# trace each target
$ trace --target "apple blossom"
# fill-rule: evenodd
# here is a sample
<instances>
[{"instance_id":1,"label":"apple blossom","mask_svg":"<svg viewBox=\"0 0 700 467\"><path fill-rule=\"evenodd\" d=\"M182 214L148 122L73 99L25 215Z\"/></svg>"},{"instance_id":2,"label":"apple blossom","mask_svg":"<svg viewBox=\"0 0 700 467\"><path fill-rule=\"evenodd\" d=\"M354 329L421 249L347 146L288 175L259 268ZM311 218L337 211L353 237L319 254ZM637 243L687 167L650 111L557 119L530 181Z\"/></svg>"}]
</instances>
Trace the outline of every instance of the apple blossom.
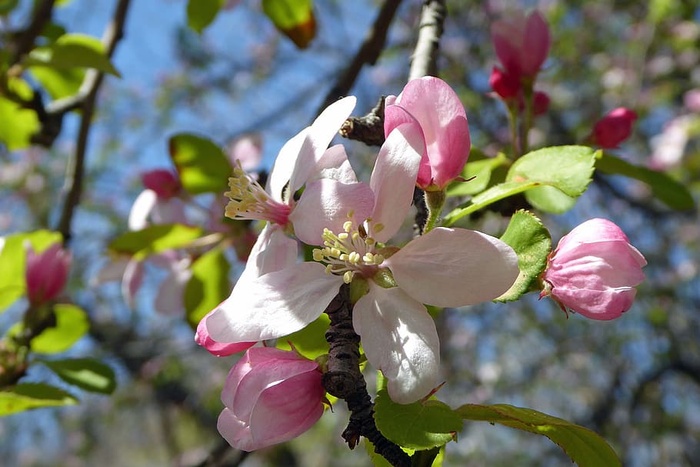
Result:
<instances>
[{"instance_id":1,"label":"apple blossom","mask_svg":"<svg viewBox=\"0 0 700 467\"><path fill-rule=\"evenodd\" d=\"M551 44L551 39L547 23L539 12L535 10L526 15L521 12L513 16L496 21L491 25L491 35L496 53L506 73L522 83L528 81L532 82L540 70L547 57Z\"/></svg>"},{"instance_id":2,"label":"apple blossom","mask_svg":"<svg viewBox=\"0 0 700 467\"><path fill-rule=\"evenodd\" d=\"M424 143L416 122L407 122L393 129L380 150L368 186L363 184L356 199L342 199L332 190L333 180L322 180L305 192L296 209L308 224L333 225L334 219L325 219L326 214L342 209L348 214L341 230L324 229L323 237L324 247L313 252L314 262L294 263L248 282L245 291L237 295L236 303L224 304L207 317L207 327L212 337L222 342L256 341L281 337L304 327L319 316L337 293L342 283L365 282L367 293L354 304L353 319L354 330L360 335L367 360L387 376L389 396L398 403L411 403L426 395L436 386L439 367L439 343L435 324L422 303L440 306L463 306L495 298L507 290L518 275L517 258L512 249L498 239L470 230L439 228L414 240L401 249L384 245L400 228L409 210ZM372 210L366 214L360 214L367 199L372 199Z\"/></svg>"},{"instance_id":3,"label":"apple blossom","mask_svg":"<svg viewBox=\"0 0 700 467\"><path fill-rule=\"evenodd\" d=\"M595 123L591 137L592 143L602 148L611 149L618 147L619 144L629 137L632 131L632 127L638 115L633 111L627 108L619 107L609 112Z\"/></svg>"},{"instance_id":4,"label":"apple blossom","mask_svg":"<svg viewBox=\"0 0 700 467\"><path fill-rule=\"evenodd\" d=\"M42 304L53 300L61 293L67 282L71 261L71 257L70 252L62 248L61 243L55 243L41 253L36 253L31 246L27 246L27 254L25 275L27 290L27 296L30 302L35 305Z\"/></svg>"},{"instance_id":5,"label":"apple blossom","mask_svg":"<svg viewBox=\"0 0 700 467\"><path fill-rule=\"evenodd\" d=\"M412 118L417 120L425 140L425 149L417 178L417 185L424 190L431 191L443 190L452 181L460 176L470 152L470 138L466 112L458 96L447 83L438 78L428 76L411 80L404 88L398 97L392 96L387 97L384 124L386 137L395 128Z\"/></svg>"},{"instance_id":6,"label":"apple blossom","mask_svg":"<svg viewBox=\"0 0 700 467\"><path fill-rule=\"evenodd\" d=\"M225 407L219 417L217 427L222 436L235 448L245 451L252 451L293 439L306 431L318 421L324 410L325 391L322 385L322 375L317 363L302 357L295 352L285 351L276 348L254 347L249 349L230 371L222 392L221 399Z\"/></svg>"},{"instance_id":7,"label":"apple blossom","mask_svg":"<svg viewBox=\"0 0 700 467\"><path fill-rule=\"evenodd\" d=\"M617 318L631 307L636 294L635 286L639 285L645 278L641 268L647 264L642 254L631 244L626 236L617 225L606 219L594 218L581 224L561 239L557 247L550 256L543 278L544 288L540 296L551 296L563 310L570 309L588 318L600 320L609 320Z\"/></svg>"}]
</instances>

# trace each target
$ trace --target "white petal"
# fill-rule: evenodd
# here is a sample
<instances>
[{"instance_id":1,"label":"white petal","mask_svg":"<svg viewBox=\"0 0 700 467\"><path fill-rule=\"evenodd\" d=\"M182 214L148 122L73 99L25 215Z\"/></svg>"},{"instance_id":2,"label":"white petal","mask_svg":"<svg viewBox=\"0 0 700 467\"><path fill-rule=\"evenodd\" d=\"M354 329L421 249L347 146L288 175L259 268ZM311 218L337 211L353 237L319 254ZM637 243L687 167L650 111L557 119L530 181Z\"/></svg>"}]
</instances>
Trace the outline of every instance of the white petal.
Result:
<instances>
[{"instance_id":1,"label":"white petal","mask_svg":"<svg viewBox=\"0 0 700 467\"><path fill-rule=\"evenodd\" d=\"M298 254L298 248L297 241L289 237L276 225L268 223L263 229L259 235L249 255L244 272L239 280L239 282L245 278L256 278L267 273L281 270L296 263Z\"/></svg>"},{"instance_id":2,"label":"white petal","mask_svg":"<svg viewBox=\"0 0 700 467\"><path fill-rule=\"evenodd\" d=\"M479 232L463 229L436 228L427 234L413 240L399 251L385 261L399 286L419 302L442 307L455 307L473 304L494 299L509 289L518 276L517 256L510 246L498 239Z\"/></svg>"},{"instance_id":3,"label":"white petal","mask_svg":"<svg viewBox=\"0 0 700 467\"><path fill-rule=\"evenodd\" d=\"M398 127L391 132L380 150L371 176L370 185L375 194L375 204L372 217L375 223L380 223L384 225L384 229L378 233L373 233L374 238L380 242L386 242L396 233L403 223L412 202L414 188L421 159L421 151L424 144L420 132L415 131L415 127L409 124L405 124Z\"/></svg>"},{"instance_id":4,"label":"white petal","mask_svg":"<svg viewBox=\"0 0 700 467\"><path fill-rule=\"evenodd\" d=\"M356 175L349 162L347 156L344 146L340 144L331 147L324 152L316 167L315 174L306 182L308 183L316 179L331 179L350 184L358 182Z\"/></svg>"},{"instance_id":5,"label":"white petal","mask_svg":"<svg viewBox=\"0 0 700 467\"><path fill-rule=\"evenodd\" d=\"M285 144L279 152L268 178L267 189L273 199L279 202L287 202L285 193L295 168L302 147L307 137L311 127L307 127L300 132L287 142Z\"/></svg>"},{"instance_id":6,"label":"white petal","mask_svg":"<svg viewBox=\"0 0 700 467\"><path fill-rule=\"evenodd\" d=\"M184 288L189 280L192 276L192 270L190 269L191 259L188 257L172 263L170 272L163 280L158 290L154 305L154 309L161 314L177 314L183 312L184 308L183 300Z\"/></svg>"},{"instance_id":7,"label":"white petal","mask_svg":"<svg viewBox=\"0 0 700 467\"><path fill-rule=\"evenodd\" d=\"M257 341L285 336L303 328L319 316L337 293L341 282L340 277L326 274L324 266L319 263L304 262L275 272L266 274L256 279L237 283L230 297L217 307L207 319L207 328L215 341L232 343Z\"/></svg>"},{"instance_id":8,"label":"white petal","mask_svg":"<svg viewBox=\"0 0 700 467\"><path fill-rule=\"evenodd\" d=\"M371 214L374 203L374 194L367 184L361 182L350 184L341 183L335 180L322 179L309 184L289 217L294 226L295 235L303 242L312 245L321 245L324 228L328 228L337 234L343 232L343 223L348 220L348 215L352 212L355 218L361 221L365 219Z\"/></svg>"},{"instance_id":9,"label":"white petal","mask_svg":"<svg viewBox=\"0 0 700 467\"><path fill-rule=\"evenodd\" d=\"M388 381L387 388L391 399L398 403L406 404L414 402L427 395L437 384L439 368L439 340L434 322L423 305L417 302L398 288L385 289L370 283L370 291L357 302L353 311L353 325L361 340L367 359L372 365L381 370Z\"/></svg>"},{"instance_id":10,"label":"white petal","mask_svg":"<svg viewBox=\"0 0 700 467\"><path fill-rule=\"evenodd\" d=\"M154 190L146 189L139 194L135 200L131 208L128 220L128 226L130 230L140 230L146 227L148 224L147 220L157 201L157 196Z\"/></svg>"},{"instance_id":11,"label":"white petal","mask_svg":"<svg viewBox=\"0 0 700 467\"><path fill-rule=\"evenodd\" d=\"M299 156L290 181L290 185L293 193L300 188L312 177L321 158L345 121L350 115L356 104L356 98L351 95L335 102L326 108L316 119L311 126L305 140L300 148Z\"/></svg>"}]
</instances>

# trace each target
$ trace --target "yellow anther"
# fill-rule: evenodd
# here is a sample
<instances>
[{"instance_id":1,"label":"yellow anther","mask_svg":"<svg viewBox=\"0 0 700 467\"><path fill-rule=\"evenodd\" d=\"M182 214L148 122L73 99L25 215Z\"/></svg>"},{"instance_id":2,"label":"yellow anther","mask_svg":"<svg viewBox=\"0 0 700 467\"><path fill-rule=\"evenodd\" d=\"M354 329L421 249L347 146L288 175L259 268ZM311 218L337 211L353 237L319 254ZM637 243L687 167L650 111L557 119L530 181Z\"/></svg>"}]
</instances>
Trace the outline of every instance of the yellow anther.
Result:
<instances>
[{"instance_id":1,"label":"yellow anther","mask_svg":"<svg viewBox=\"0 0 700 467\"><path fill-rule=\"evenodd\" d=\"M343 233L338 234L338 239L342 241L347 240L349 238L349 234L347 232L343 232Z\"/></svg>"},{"instance_id":2,"label":"yellow anther","mask_svg":"<svg viewBox=\"0 0 700 467\"><path fill-rule=\"evenodd\" d=\"M343 225L343 228L346 233L348 233L352 230L353 224L354 223L350 220L346 221L345 221Z\"/></svg>"},{"instance_id":3,"label":"yellow anther","mask_svg":"<svg viewBox=\"0 0 700 467\"><path fill-rule=\"evenodd\" d=\"M324 255L322 250L320 249L314 249L312 253L314 261L319 261L319 262L323 260L324 259Z\"/></svg>"},{"instance_id":4,"label":"yellow anther","mask_svg":"<svg viewBox=\"0 0 700 467\"><path fill-rule=\"evenodd\" d=\"M351 283L354 275L354 271L346 271L343 275L343 279L344 283L349 284Z\"/></svg>"},{"instance_id":5,"label":"yellow anther","mask_svg":"<svg viewBox=\"0 0 700 467\"><path fill-rule=\"evenodd\" d=\"M329 263L329 265L326 265L325 269L325 273L330 275L331 273L332 275L332 267Z\"/></svg>"}]
</instances>

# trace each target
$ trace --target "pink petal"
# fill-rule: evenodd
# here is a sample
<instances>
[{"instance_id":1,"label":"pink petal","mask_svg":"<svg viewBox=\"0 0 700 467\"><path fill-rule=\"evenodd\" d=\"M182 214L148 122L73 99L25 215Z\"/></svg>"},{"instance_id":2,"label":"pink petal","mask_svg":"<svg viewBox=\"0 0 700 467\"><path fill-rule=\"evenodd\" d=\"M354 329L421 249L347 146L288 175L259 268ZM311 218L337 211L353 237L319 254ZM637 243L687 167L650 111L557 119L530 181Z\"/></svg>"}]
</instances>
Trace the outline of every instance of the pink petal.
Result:
<instances>
[{"instance_id":1,"label":"pink petal","mask_svg":"<svg viewBox=\"0 0 700 467\"><path fill-rule=\"evenodd\" d=\"M396 104L405 109L418 121L425 139L426 153L432 173L426 177L422 170L418 177L418 186L425 187L434 184L442 188L448 183L460 175L470 151L470 135L465 110L458 96L448 84L439 78L431 77L423 77L409 82L396 100Z\"/></svg>"},{"instance_id":2,"label":"pink petal","mask_svg":"<svg viewBox=\"0 0 700 467\"><path fill-rule=\"evenodd\" d=\"M125 301L130 308L134 308L135 296L143 281L144 271L144 267L142 262L138 260L133 259L128 262L122 278L121 291Z\"/></svg>"},{"instance_id":3,"label":"pink petal","mask_svg":"<svg viewBox=\"0 0 700 467\"><path fill-rule=\"evenodd\" d=\"M253 442L250 431L250 427L244 422L237 418L230 409L224 408L219 417L217 423L217 428L222 437L233 447L240 450L249 452L261 448L257 445Z\"/></svg>"},{"instance_id":4,"label":"pink petal","mask_svg":"<svg viewBox=\"0 0 700 467\"><path fill-rule=\"evenodd\" d=\"M512 248L498 239L479 232L463 229L436 228L428 233L413 240L395 254L385 261L399 286L408 294L421 303L444 307L456 307L474 304L494 299L509 289L519 274L516 255Z\"/></svg>"},{"instance_id":5,"label":"pink petal","mask_svg":"<svg viewBox=\"0 0 700 467\"><path fill-rule=\"evenodd\" d=\"M611 288L603 290L595 289L584 289L568 284L556 288L552 290L552 296L556 301L578 313L590 319L601 320L610 320L618 318L623 313L630 309L634 301L636 294L636 290L632 287L627 287Z\"/></svg>"},{"instance_id":6,"label":"pink petal","mask_svg":"<svg viewBox=\"0 0 700 467\"><path fill-rule=\"evenodd\" d=\"M208 316L211 312L201 320L198 325L195 336L195 342L204 348L213 355L218 357L227 356L246 350L254 345L254 342L230 343L226 343L218 342L212 339L206 326Z\"/></svg>"},{"instance_id":7,"label":"pink petal","mask_svg":"<svg viewBox=\"0 0 700 467\"><path fill-rule=\"evenodd\" d=\"M293 223L295 235L303 242L310 245L323 245L322 235L325 227L336 233L343 232L343 223L347 221L350 213L354 213L354 218L363 220L371 215L374 203L374 195L370 187L364 183L345 184L334 180L320 179L308 185L295 208L290 215L289 219Z\"/></svg>"},{"instance_id":8,"label":"pink petal","mask_svg":"<svg viewBox=\"0 0 700 467\"><path fill-rule=\"evenodd\" d=\"M282 337L301 329L316 319L322 312L338 291L340 277L325 274L325 267L319 263L306 262L264 275L254 280L246 281L245 287L235 287L230 297L217 307L207 320L207 327L213 339L220 342L250 342Z\"/></svg>"},{"instance_id":9,"label":"pink petal","mask_svg":"<svg viewBox=\"0 0 700 467\"><path fill-rule=\"evenodd\" d=\"M385 289L370 283L370 291L357 302L353 311L353 325L355 330L361 337L361 341L368 360L372 365L382 371L388 381L387 388L391 399L398 403L406 404L411 403L425 396L436 386L439 368L439 341L434 322L423 305L417 302L399 288Z\"/></svg>"},{"instance_id":10,"label":"pink petal","mask_svg":"<svg viewBox=\"0 0 700 467\"><path fill-rule=\"evenodd\" d=\"M375 223L383 224L384 228L381 232L371 233L378 242L386 242L399 230L407 214L412 202L415 183L421 159L421 151L423 147L423 138L419 127L415 124L402 124L394 129L388 136L379 153L371 176L370 185L375 195L375 202L372 217Z\"/></svg>"},{"instance_id":11,"label":"pink petal","mask_svg":"<svg viewBox=\"0 0 700 467\"><path fill-rule=\"evenodd\" d=\"M535 10L528 15L526 21L520 60L523 72L526 76L535 76L539 71L546 59L549 52L551 41L548 25L539 11Z\"/></svg>"}]
</instances>

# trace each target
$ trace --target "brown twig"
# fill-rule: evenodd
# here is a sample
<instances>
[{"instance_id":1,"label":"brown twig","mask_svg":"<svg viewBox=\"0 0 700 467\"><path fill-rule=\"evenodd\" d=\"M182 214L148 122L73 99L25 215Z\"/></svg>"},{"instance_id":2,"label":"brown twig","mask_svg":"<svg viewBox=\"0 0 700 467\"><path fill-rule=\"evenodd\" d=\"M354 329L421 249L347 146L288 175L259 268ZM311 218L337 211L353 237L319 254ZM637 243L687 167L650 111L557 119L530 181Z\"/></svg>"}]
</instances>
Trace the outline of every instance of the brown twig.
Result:
<instances>
[{"instance_id":1,"label":"brown twig","mask_svg":"<svg viewBox=\"0 0 700 467\"><path fill-rule=\"evenodd\" d=\"M374 65L378 59L384 47L389 27L402 0L386 0L379 12L368 35L360 48L348 66L338 79L326 96L321 106L317 112L318 116L326 107L341 97L347 95L354 84L363 66L366 64Z\"/></svg>"},{"instance_id":2,"label":"brown twig","mask_svg":"<svg viewBox=\"0 0 700 467\"><path fill-rule=\"evenodd\" d=\"M68 192L66 196L57 229L63 236L64 244L68 244L71 237L71 226L74 212L80 201L82 193L85 168L85 158L87 150L88 140L98 92L104 78L105 73L92 69L87 72L78 94L83 97L79 107L82 112L81 120L77 140L75 156L66 181ZM107 56L111 57L118 43L123 36L123 30L129 6L131 0L119 0L114 13L113 19L106 29L102 40Z\"/></svg>"},{"instance_id":3,"label":"brown twig","mask_svg":"<svg viewBox=\"0 0 700 467\"><path fill-rule=\"evenodd\" d=\"M55 0L43 0L37 3L32 15L32 19L28 27L19 34L14 44L13 58L11 63L16 64L20 62L23 56L27 54L33 48L36 39L41 33L44 28L50 21L52 16Z\"/></svg>"},{"instance_id":4,"label":"brown twig","mask_svg":"<svg viewBox=\"0 0 700 467\"><path fill-rule=\"evenodd\" d=\"M360 337L355 333L352 323L352 306L349 296L349 286L344 284L340 289L338 294L328 306L326 312L330 319L330 326L325 335L330 347L327 369L323 377L323 384L328 393L346 401L350 414L350 419L342 436L352 450L363 436L373 444L375 452L382 456L394 466L411 466L411 459L399 446L389 440L377 429L374 419L374 407L367 390L365 381L359 367L359 347Z\"/></svg>"}]
</instances>

